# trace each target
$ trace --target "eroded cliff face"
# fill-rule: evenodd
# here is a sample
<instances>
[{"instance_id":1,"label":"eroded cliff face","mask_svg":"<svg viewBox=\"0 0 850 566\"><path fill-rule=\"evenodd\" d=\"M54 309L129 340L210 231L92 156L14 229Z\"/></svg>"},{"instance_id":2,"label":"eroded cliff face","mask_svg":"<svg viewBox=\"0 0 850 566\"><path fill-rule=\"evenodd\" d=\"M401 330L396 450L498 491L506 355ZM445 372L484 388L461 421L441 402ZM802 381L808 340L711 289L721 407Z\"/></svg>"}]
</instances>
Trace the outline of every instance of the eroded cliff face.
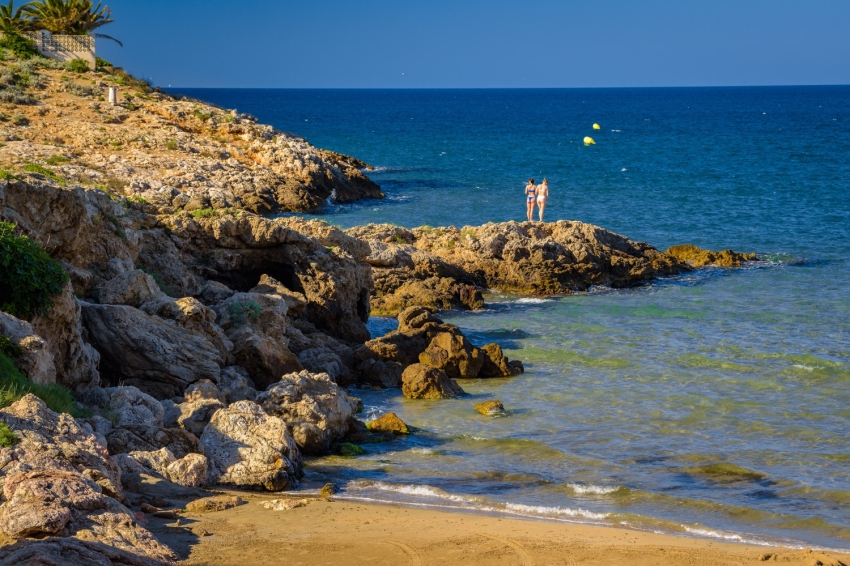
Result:
<instances>
[{"instance_id":1,"label":"eroded cliff face","mask_svg":"<svg viewBox=\"0 0 850 566\"><path fill-rule=\"evenodd\" d=\"M349 229L346 234L368 242L371 251L364 261L372 265L374 286L373 309L376 313L395 315L406 307L418 304L437 310L443 308L484 308L476 288L488 288L535 295L567 294L574 291L583 291L594 285L622 287L638 284L656 277L676 274L689 270L689 266L645 243L633 241L597 226L579 222L559 221L552 223L489 223L479 227L417 228L412 230L390 225L371 225Z\"/></svg>"}]
</instances>

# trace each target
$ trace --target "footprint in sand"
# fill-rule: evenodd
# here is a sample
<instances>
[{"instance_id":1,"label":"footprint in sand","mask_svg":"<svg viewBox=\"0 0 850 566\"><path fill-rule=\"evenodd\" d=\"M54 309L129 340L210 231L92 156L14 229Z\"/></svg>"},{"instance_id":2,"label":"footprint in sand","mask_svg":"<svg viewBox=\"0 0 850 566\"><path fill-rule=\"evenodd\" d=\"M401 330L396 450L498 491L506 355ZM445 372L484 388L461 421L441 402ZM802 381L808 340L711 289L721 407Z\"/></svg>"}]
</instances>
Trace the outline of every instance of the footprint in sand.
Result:
<instances>
[{"instance_id":1,"label":"footprint in sand","mask_svg":"<svg viewBox=\"0 0 850 566\"><path fill-rule=\"evenodd\" d=\"M410 566L422 566L422 559L421 555L418 551L411 547L403 543L397 541L385 540L384 543L389 544L398 548L404 552L410 559Z\"/></svg>"},{"instance_id":2,"label":"footprint in sand","mask_svg":"<svg viewBox=\"0 0 850 566\"><path fill-rule=\"evenodd\" d=\"M520 544L508 539L484 533L478 533L480 535L502 543L512 548L517 553L521 566L533 566L533 562L528 553Z\"/></svg>"}]
</instances>

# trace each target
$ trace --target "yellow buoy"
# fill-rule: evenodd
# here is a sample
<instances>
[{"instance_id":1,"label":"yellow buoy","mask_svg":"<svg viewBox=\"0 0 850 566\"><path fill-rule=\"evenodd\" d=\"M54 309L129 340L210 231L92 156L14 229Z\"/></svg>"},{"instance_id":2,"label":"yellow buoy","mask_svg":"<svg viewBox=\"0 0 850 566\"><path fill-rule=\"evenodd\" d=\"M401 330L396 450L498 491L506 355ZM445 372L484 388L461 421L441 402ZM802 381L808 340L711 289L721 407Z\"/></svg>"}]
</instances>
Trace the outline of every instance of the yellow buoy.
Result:
<instances>
[{"instance_id":1,"label":"yellow buoy","mask_svg":"<svg viewBox=\"0 0 850 566\"><path fill-rule=\"evenodd\" d=\"M586 146L591 145L595 145L596 142L591 137L587 136L588 137L585 137L583 141Z\"/></svg>"},{"instance_id":2,"label":"yellow buoy","mask_svg":"<svg viewBox=\"0 0 850 566\"><path fill-rule=\"evenodd\" d=\"M600 130L601 128L600 124L594 123L592 127L593 127L594 130Z\"/></svg>"}]
</instances>

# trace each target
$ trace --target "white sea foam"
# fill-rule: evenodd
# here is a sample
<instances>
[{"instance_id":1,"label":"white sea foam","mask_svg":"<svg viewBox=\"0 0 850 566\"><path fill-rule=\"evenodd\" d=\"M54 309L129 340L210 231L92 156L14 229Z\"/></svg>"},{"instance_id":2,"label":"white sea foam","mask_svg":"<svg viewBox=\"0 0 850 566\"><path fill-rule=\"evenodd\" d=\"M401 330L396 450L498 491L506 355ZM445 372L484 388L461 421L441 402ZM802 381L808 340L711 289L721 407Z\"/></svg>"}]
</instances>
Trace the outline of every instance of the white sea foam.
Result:
<instances>
[{"instance_id":1,"label":"white sea foam","mask_svg":"<svg viewBox=\"0 0 850 566\"><path fill-rule=\"evenodd\" d=\"M793 367L805 370L810 372L815 370L816 369L824 369L824 367L822 366L809 366L801 364L793 364L792 368Z\"/></svg>"},{"instance_id":2,"label":"white sea foam","mask_svg":"<svg viewBox=\"0 0 850 566\"><path fill-rule=\"evenodd\" d=\"M577 494L587 494L604 495L614 493L621 489L620 486L599 486L595 485L567 484L567 486Z\"/></svg>"},{"instance_id":3,"label":"white sea foam","mask_svg":"<svg viewBox=\"0 0 850 566\"><path fill-rule=\"evenodd\" d=\"M537 304L551 302L551 299L535 298L520 298L515 301L516 303L523 304Z\"/></svg>"},{"instance_id":4,"label":"white sea foam","mask_svg":"<svg viewBox=\"0 0 850 566\"><path fill-rule=\"evenodd\" d=\"M394 484L378 481L360 481L350 483L350 488L365 490L374 490L383 491L415 496L429 497L448 500L458 502L469 502L474 500L471 498L450 494L436 488L425 485Z\"/></svg>"},{"instance_id":5,"label":"white sea foam","mask_svg":"<svg viewBox=\"0 0 850 566\"><path fill-rule=\"evenodd\" d=\"M577 509L561 507L554 507L536 506L508 503L504 506L506 511L522 515L541 516L570 517L583 518L595 520L605 520L609 515L608 513L598 513L582 509Z\"/></svg>"}]
</instances>

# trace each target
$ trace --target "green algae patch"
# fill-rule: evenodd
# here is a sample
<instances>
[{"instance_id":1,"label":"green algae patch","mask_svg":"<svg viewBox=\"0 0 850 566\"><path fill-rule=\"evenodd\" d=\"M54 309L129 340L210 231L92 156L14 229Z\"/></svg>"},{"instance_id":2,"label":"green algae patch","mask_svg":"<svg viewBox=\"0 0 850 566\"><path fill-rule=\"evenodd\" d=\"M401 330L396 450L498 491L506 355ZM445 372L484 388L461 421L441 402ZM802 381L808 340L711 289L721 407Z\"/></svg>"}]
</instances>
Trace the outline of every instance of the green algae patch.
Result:
<instances>
[{"instance_id":1,"label":"green algae patch","mask_svg":"<svg viewBox=\"0 0 850 566\"><path fill-rule=\"evenodd\" d=\"M703 476L716 481L724 482L747 481L761 481L767 478L767 474L738 466L734 464L725 463L686 467L684 471L692 475Z\"/></svg>"},{"instance_id":2,"label":"green algae patch","mask_svg":"<svg viewBox=\"0 0 850 566\"><path fill-rule=\"evenodd\" d=\"M365 454L366 452L364 449L357 445L352 443L342 443L339 447L339 452L341 456L346 457L353 457Z\"/></svg>"},{"instance_id":3,"label":"green algae patch","mask_svg":"<svg viewBox=\"0 0 850 566\"><path fill-rule=\"evenodd\" d=\"M5 423L0 423L0 446L7 448L11 448L20 441L18 437Z\"/></svg>"}]
</instances>

